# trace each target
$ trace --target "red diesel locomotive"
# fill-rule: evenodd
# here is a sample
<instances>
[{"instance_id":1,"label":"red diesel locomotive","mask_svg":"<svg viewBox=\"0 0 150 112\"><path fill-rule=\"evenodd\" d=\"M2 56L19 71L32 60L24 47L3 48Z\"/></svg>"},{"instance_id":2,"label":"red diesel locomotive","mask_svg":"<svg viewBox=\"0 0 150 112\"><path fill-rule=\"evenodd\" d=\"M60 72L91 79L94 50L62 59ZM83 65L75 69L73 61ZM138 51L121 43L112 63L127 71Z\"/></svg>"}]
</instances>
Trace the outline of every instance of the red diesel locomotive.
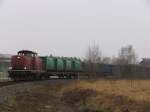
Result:
<instances>
[{"instance_id":1,"label":"red diesel locomotive","mask_svg":"<svg viewBox=\"0 0 150 112\"><path fill-rule=\"evenodd\" d=\"M31 51L25 50L21 50L23 51L19 51L17 55L12 56L11 61L11 70L9 70L9 75L11 79L18 80L28 80L37 79L41 77L42 75L42 59L37 56L37 53Z\"/></svg>"}]
</instances>

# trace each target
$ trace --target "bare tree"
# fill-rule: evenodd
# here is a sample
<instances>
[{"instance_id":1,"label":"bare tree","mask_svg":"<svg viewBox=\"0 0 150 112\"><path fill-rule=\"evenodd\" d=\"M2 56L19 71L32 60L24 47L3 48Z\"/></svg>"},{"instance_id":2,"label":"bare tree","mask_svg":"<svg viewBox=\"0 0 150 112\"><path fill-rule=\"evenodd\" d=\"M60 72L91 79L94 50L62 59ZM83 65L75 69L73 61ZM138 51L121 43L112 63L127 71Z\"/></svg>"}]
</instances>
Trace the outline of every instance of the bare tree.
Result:
<instances>
[{"instance_id":1,"label":"bare tree","mask_svg":"<svg viewBox=\"0 0 150 112\"><path fill-rule=\"evenodd\" d=\"M113 56L112 59L112 64L115 65L119 64L118 59L119 61L118 57Z\"/></svg>"},{"instance_id":2,"label":"bare tree","mask_svg":"<svg viewBox=\"0 0 150 112\"><path fill-rule=\"evenodd\" d=\"M91 78L96 77L97 71L97 67L98 63L101 63L101 52L98 44L93 43L90 47L89 45L86 55L87 65L88 65L87 70L90 74L89 75Z\"/></svg>"},{"instance_id":3,"label":"bare tree","mask_svg":"<svg viewBox=\"0 0 150 112\"><path fill-rule=\"evenodd\" d=\"M88 62L93 63L100 63L101 61L101 52L99 48L99 45L94 43L90 46L89 46L86 54L86 58Z\"/></svg>"},{"instance_id":4,"label":"bare tree","mask_svg":"<svg viewBox=\"0 0 150 112\"><path fill-rule=\"evenodd\" d=\"M104 64L112 64L112 59L109 57L103 57L102 62Z\"/></svg>"}]
</instances>

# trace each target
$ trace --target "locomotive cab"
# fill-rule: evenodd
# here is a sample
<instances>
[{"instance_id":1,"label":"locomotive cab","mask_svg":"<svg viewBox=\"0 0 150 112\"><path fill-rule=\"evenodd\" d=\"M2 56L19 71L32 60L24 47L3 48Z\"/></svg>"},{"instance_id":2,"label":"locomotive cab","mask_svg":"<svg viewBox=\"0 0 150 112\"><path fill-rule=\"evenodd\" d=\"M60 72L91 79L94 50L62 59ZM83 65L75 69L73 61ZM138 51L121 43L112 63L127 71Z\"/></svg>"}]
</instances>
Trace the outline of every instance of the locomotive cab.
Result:
<instances>
[{"instance_id":1,"label":"locomotive cab","mask_svg":"<svg viewBox=\"0 0 150 112\"><path fill-rule=\"evenodd\" d=\"M9 76L13 79L19 79L19 81L21 77L23 79L27 78L36 77L37 75L38 73L38 75L41 74L42 68L42 62L41 58L39 58L35 52L26 50L21 50L23 51L19 51L17 55L12 56L11 61L11 70L9 70Z\"/></svg>"},{"instance_id":2,"label":"locomotive cab","mask_svg":"<svg viewBox=\"0 0 150 112\"><path fill-rule=\"evenodd\" d=\"M12 56L11 62L12 68L12 70L31 70L34 68L32 68L34 64L34 61L33 63L35 56L36 58L37 54L31 51L27 51L23 50L24 51L20 51L19 50L18 55L16 55Z\"/></svg>"}]
</instances>

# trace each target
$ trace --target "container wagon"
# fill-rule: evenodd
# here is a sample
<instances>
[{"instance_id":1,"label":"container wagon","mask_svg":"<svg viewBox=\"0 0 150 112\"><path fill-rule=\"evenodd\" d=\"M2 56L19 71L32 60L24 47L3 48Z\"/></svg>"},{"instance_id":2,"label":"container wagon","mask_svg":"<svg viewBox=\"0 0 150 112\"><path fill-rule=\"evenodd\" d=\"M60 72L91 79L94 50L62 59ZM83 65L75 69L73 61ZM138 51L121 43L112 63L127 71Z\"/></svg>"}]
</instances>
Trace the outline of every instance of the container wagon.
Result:
<instances>
[{"instance_id":1,"label":"container wagon","mask_svg":"<svg viewBox=\"0 0 150 112\"><path fill-rule=\"evenodd\" d=\"M56 57L51 56L49 57L45 56L47 57L41 57L41 58L43 61L43 70L45 71L44 75L45 74L44 76L48 77L53 76L58 76L60 78L78 78L79 73L83 70L82 69L81 61L73 58Z\"/></svg>"}]
</instances>

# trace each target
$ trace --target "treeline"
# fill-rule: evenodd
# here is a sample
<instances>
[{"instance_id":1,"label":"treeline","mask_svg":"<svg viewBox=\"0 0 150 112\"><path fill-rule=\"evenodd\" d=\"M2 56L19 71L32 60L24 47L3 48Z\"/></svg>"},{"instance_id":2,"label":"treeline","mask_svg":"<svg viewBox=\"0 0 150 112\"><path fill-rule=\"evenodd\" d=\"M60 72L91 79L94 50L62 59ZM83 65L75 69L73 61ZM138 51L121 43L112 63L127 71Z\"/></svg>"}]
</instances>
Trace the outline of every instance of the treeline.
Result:
<instances>
[{"instance_id":1,"label":"treeline","mask_svg":"<svg viewBox=\"0 0 150 112\"><path fill-rule=\"evenodd\" d=\"M108 57L102 56L102 53L98 45L94 43L93 45L89 46L87 51L86 53L86 57L84 61L84 71L87 72L90 78L104 77L111 78L149 78L150 76L150 68L148 67L143 66L139 64L138 57L136 53L135 52L134 48L130 45L123 47L119 50L118 55L117 57Z\"/></svg>"}]
</instances>

